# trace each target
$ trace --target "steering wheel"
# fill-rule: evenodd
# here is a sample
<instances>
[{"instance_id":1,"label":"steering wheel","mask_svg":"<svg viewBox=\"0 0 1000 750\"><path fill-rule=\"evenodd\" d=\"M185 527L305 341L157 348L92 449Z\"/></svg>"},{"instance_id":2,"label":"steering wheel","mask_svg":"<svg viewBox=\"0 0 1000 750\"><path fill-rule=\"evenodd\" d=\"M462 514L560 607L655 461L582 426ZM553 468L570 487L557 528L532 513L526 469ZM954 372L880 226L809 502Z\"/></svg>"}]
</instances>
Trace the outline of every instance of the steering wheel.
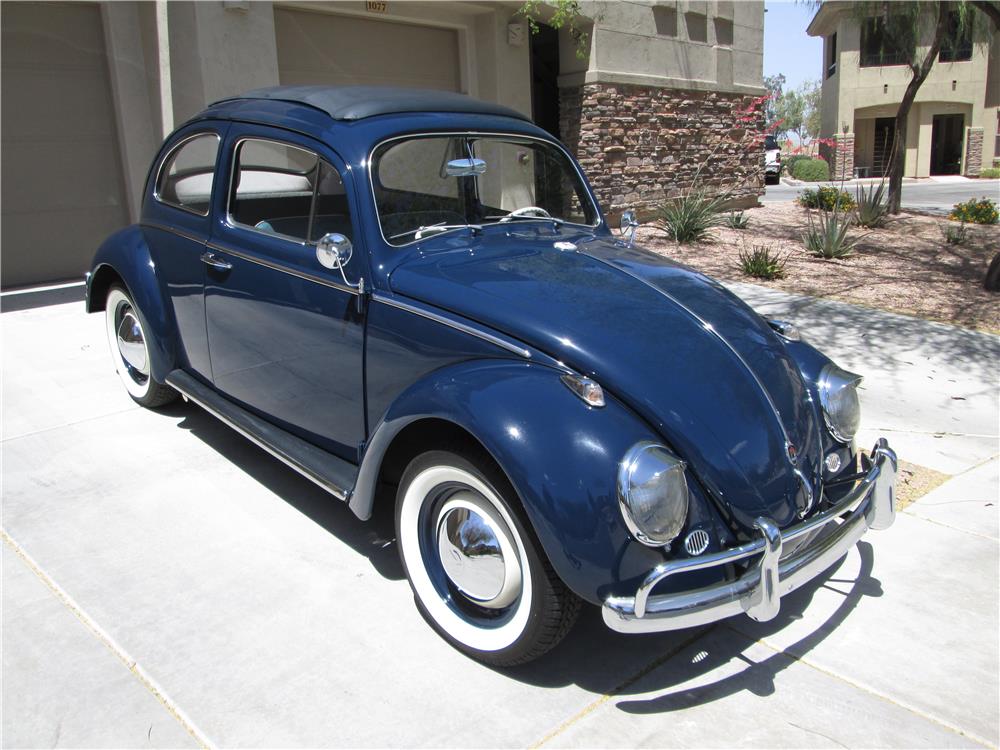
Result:
<instances>
[{"instance_id":1,"label":"steering wheel","mask_svg":"<svg viewBox=\"0 0 1000 750\"><path fill-rule=\"evenodd\" d=\"M500 219L501 222L511 221L509 220L513 217L526 216L539 216L545 218L552 218L550 214L543 208L536 206L526 206L509 212L504 218Z\"/></svg>"}]
</instances>

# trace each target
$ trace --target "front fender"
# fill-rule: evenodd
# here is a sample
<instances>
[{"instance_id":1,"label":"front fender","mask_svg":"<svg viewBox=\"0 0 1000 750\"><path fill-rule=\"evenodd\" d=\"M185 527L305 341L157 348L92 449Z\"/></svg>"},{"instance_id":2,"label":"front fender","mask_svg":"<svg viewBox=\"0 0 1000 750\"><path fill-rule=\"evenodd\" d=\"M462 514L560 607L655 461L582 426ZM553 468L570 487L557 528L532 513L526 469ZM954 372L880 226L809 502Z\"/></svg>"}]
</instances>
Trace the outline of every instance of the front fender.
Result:
<instances>
[{"instance_id":1,"label":"front fender","mask_svg":"<svg viewBox=\"0 0 1000 750\"><path fill-rule=\"evenodd\" d=\"M157 381L164 382L167 374L176 368L176 326L170 306L166 302L156 276L156 268L143 232L139 226L132 225L115 233L105 240L96 252L87 281L86 311L91 312L103 310L108 289L118 278L123 282L137 307L147 339L152 376Z\"/></svg>"},{"instance_id":2,"label":"front fender","mask_svg":"<svg viewBox=\"0 0 1000 750\"><path fill-rule=\"evenodd\" d=\"M620 590L665 559L663 552L632 541L625 527L617 504L616 479L619 461L631 445L642 440L660 440L647 424L611 397L604 408L590 408L560 382L559 372L543 365L505 360L474 360L435 371L405 391L392 404L374 432L363 460L349 507L362 518L370 516L373 496L383 458L399 431L416 420L432 418L449 421L475 436L507 475L518 494L545 553L562 581L581 598L597 603L611 590Z\"/></svg>"}]
</instances>

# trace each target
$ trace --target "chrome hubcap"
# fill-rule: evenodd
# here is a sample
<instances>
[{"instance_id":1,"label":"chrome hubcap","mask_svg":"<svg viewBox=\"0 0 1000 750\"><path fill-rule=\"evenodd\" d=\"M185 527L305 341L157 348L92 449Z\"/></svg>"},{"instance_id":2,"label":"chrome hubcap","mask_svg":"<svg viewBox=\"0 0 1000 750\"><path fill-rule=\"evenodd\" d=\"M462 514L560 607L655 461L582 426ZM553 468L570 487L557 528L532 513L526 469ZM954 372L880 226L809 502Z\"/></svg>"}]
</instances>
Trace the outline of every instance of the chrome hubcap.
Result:
<instances>
[{"instance_id":1,"label":"chrome hubcap","mask_svg":"<svg viewBox=\"0 0 1000 750\"><path fill-rule=\"evenodd\" d=\"M438 516L438 552L444 572L459 591L480 606L495 610L506 607L516 599L521 590L521 571L516 559L515 548L506 524L492 512L488 503L474 493L460 492L450 498L443 506Z\"/></svg>"},{"instance_id":2,"label":"chrome hubcap","mask_svg":"<svg viewBox=\"0 0 1000 750\"><path fill-rule=\"evenodd\" d=\"M123 313L117 329L117 344L122 357L128 365L143 374L147 374L147 355L142 330L136 317L130 308Z\"/></svg>"}]
</instances>

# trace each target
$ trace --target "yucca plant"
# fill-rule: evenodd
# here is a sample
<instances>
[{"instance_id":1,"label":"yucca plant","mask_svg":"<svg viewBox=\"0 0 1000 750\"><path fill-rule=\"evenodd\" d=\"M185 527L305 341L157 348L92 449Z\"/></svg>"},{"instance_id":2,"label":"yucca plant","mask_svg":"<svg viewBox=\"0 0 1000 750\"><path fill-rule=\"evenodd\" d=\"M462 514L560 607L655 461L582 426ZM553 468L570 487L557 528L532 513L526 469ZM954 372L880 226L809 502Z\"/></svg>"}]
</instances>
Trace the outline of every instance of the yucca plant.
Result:
<instances>
[{"instance_id":1,"label":"yucca plant","mask_svg":"<svg viewBox=\"0 0 1000 750\"><path fill-rule=\"evenodd\" d=\"M966 223L963 221L958 225L946 223L941 226L942 233L947 244L956 245L962 245L966 243L967 237L967 230Z\"/></svg>"},{"instance_id":2,"label":"yucca plant","mask_svg":"<svg viewBox=\"0 0 1000 750\"><path fill-rule=\"evenodd\" d=\"M745 216L744 212L741 211L737 212L732 212L725 217L724 222L727 226L733 229L740 230L746 229L749 223L749 218Z\"/></svg>"},{"instance_id":3,"label":"yucca plant","mask_svg":"<svg viewBox=\"0 0 1000 750\"><path fill-rule=\"evenodd\" d=\"M862 186L858 186L856 193L856 202L855 217L858 224L863 227L870 228L877 228L883 224L888 214L888 206L886 200L886 185L883 181L876 185L872 185L869 190Z\"/></svg>"},{"instance_id":4,"label":"yucca plant","mask_svg":"<svg viewBox=\"0 0 1000 750\"><path fill-rule=\"evenodd\" d=\"M700 189L691 193L668 200L660 206L657 212L660 223L664 231L678 243L683 244L701 241L707 238L711 228L718 226L722 223L720 212L726 200L726 196L710 196Z\"/></svg>"},{"instance_id":5,"label":"yucca plant","mask_svg":"<svg viewBox=\"0 0 1000 750\"><path fill-rule=\"evenodd\" d=\"M806 249L815 255L827 259L838 259L845 258L852 254L858 239L849 239L847 234L852 225L851 216L835 210L831 212L820 211L815 222L811 213L808 217L809 226L803 238Z\"/></svg>"},{"instance_id":6,"label":"yucca plant","mask_svg":"<svg viewBox=\"0 0 1000 750\"><path fill-rule=\"evenodd\" d=\"M743 249L739 250L739 265L741 270L745 275L760 279L771 280L783 278L788 257L787 255L783 257L770 245L764 244L753 244L750 250Z\"/></svg>"}]
</instances>

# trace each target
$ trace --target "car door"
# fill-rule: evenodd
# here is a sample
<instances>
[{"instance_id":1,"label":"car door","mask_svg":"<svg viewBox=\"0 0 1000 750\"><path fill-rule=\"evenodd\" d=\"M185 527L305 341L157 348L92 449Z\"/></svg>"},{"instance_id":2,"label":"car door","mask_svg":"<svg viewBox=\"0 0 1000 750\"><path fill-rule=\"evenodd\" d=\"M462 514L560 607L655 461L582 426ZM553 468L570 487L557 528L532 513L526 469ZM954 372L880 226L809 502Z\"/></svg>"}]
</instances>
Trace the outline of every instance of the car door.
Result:
<instances>
[{"instance_id":1,"label":"car door","mask_svg":"<svg viewBox=\"0 0 1000 750\"><path fill-rule=\"evenodd\" d=\"M221 393L280 426L348 460L357 462L360 443L365 439L363 377L364 312L357 284L362 277L366 254L357 247L344 270L326 268L317 261L316 241L328 232L338 232L352 241L361 241L351 219L353 196L349 175L342 161L331 151L303 136L254 126L232 126L223 160L229 185L217 199L218 216L210 242L205 289L205 311L214 387Z\"/></svg>"},{"instance_id":2,"label":"car door","mask_svg":"<svg viewBox=\"0 0 1000 750\"><path fill-rule=\"evenodd\" d=\"M200 123L178 133L172 142L166 146L156 167L143 210L142 228L166 298L170 300L179 336L178 363L210 383L211 377L203 294L206 268L202 259L211 230L211 207L221 146L228 124Z\"/></svg>"}]
</instances>

